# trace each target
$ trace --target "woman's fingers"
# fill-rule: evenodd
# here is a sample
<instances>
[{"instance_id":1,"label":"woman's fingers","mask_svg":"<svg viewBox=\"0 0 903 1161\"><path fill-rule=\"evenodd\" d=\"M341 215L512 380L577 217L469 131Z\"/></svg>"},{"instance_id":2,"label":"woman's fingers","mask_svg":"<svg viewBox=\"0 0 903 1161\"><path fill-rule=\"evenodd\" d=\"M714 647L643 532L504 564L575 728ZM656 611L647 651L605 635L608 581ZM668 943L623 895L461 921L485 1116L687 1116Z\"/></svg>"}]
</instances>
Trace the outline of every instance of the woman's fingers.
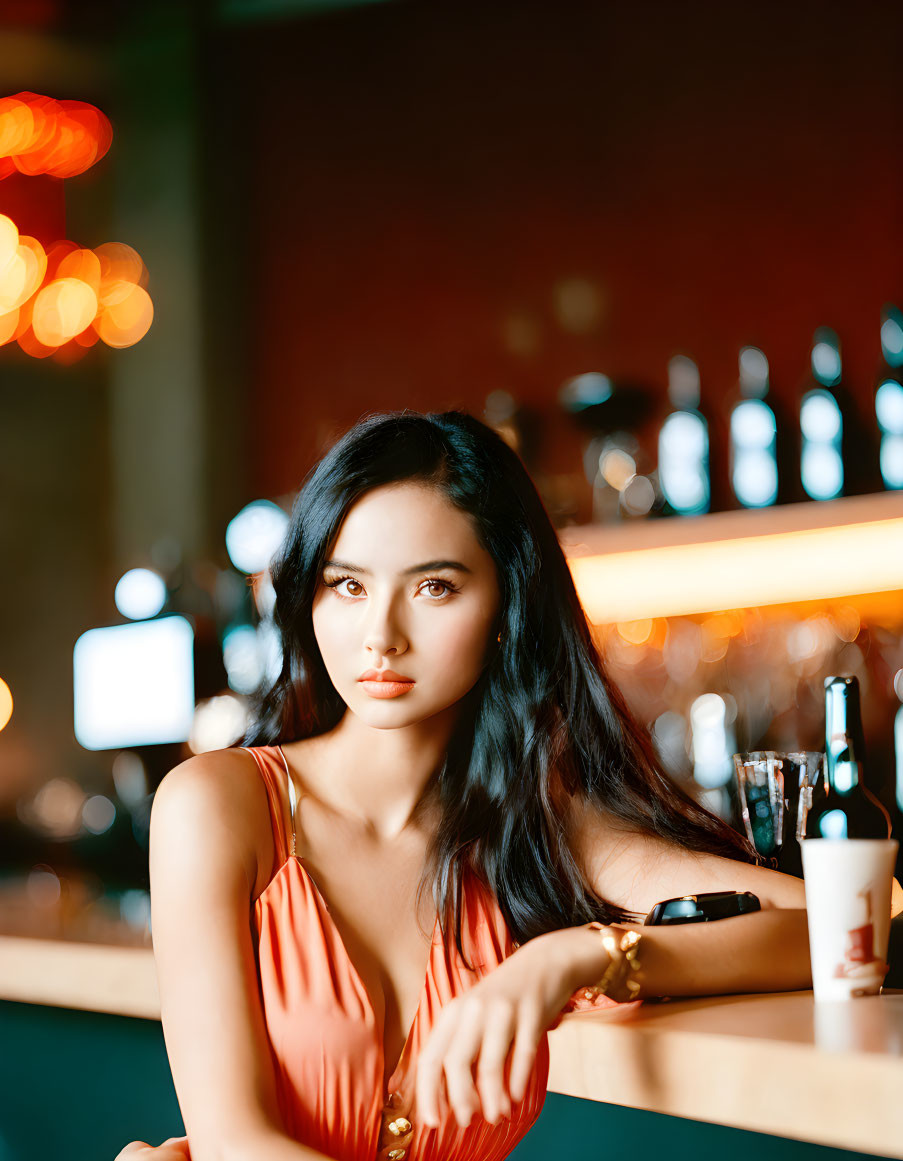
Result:
<instances>
[{"instance_id":1,"label":"woman's fingers","mask_svg":"<svg viewBox=\"0 0 903 1161\"><path fill-rule=\"evenodd\" d=\"M180 1137L172 1137L163 1142L163 1145L173 1151L174 1157L182 1158L186 1161L190 1161L191 1157L187 1135Z\"/></svg>"},{"instance_id":2,"label":"woman's fingers","mask_svg":"<svg viewBox=\"0 0 903 1161\"><path fill-rule=\"evenodd\" d=\"M190 1161L190 1151L186 1137L176 1138L172 1137L157 1146L152 1146L144 1141L134 1141L125 1146L116 1156L115 1161Z\"/></svg>"},{"instance_id":3,"label":"woman's fingers","mask_svg":"<svg viewBox=\"0 0 903 1161\"><path fill-rule=\"evenodd\" d=\"M513 1002L499 999L492 1002L486 1012L482 1042L478 1050L476 1087L478 1091L484 1119L493 1124L502 1116L510 1116L511 1104L505 1088L505 1065L515 1030L516 1010Z\"/></svg>"},{"instance_id":4,"label":"woman's fingers","mask_svg":"<svg viewBox=\"0 0 903 1161\"><path fill-rule=\"evenodd\" d=\"M475 1112L482 1110L483 1119L492 1124L511 1113L512 1104L524 1098L544 1030L544 1008L541 999L522 994L514 998L506 994L473 994L452 1000L441 1012L421 1054L417 1069L416 1100L419 1120L426 1126L438 1126L443 1079L449 1104L460 1127L469 1125Z\"/></svg>"},{"instance_id":5,"label":"woman's fingers","mask_svg":"<svg viewBox=\"0 0 903 1161\"><path fill-rule=\"evenodd\" d=\"M443 1082L443 1061L445 1050L455 1030L455 1001L441 1011L420 1055L417 1068L415 1097L418 1119L427 1126L436 1126L439 1122L439 1112L440 1092Z\"/></svg>"},{"instance_id":6,"label":"woman's fingers","mask_svg":"<svg viewBox=\"0 0 903 1161\"><path fill-rule=\"evenodd\" d=\"M478 1057L484 1029L484 1014L482 1005L478 999L464 999L459 1010L459 1018L450 1042L444 1054L443 1067L449 1100L459 1126L466 1127L480 1106L479 1098L473 1081L473 1065Z\"/></svg>"},{"instance_id":7,"label":"woman's fingers","mask_svg":"<svg viewBox=\"0 0 903 1161\"><path fill-rule=\"evenodd\" d=\"M519 1008L509 1076L509 1090L512 1101L519 1102L523 1099L535 1064L536 1054L544 1032L541 1012L537 1004L525 1003Z\"/></svg>"}]
</instances>

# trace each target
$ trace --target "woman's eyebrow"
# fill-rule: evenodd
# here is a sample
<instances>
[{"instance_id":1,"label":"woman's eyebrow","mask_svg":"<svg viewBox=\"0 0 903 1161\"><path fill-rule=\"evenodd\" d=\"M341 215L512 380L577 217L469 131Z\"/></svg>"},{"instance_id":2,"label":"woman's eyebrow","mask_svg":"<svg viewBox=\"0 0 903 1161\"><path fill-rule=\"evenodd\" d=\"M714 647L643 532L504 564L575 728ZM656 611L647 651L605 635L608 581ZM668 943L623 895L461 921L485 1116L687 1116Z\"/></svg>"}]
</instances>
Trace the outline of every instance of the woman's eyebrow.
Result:
<instances>
[{"instance_id":1,"label":"woman's eyebrow","mask_svg":"<svg viewBox=\"0 0 903 1161\"><path fill-rule=\"evenodd\" d=\"M402 575L409 575L442 569L451 569L470 574L472 570L460 562L451 560L433 560L405 569ZM322 567L327 568L331 567L367 575L368 570L354 564L337 560L327 560Z\"/></svg>"},{"instance_id":2,"label":"woman's eyebrow","mask_svg":"<svg viewBox=\"0 0 903 1161\"><path fill-rule=\"evenodd\" d=\"M443 569L451 569L471 574L471 570L461 562L450 560L432 560L405 570L405 575L409 575L418 573Z\"/></svg>"}]
</instances>

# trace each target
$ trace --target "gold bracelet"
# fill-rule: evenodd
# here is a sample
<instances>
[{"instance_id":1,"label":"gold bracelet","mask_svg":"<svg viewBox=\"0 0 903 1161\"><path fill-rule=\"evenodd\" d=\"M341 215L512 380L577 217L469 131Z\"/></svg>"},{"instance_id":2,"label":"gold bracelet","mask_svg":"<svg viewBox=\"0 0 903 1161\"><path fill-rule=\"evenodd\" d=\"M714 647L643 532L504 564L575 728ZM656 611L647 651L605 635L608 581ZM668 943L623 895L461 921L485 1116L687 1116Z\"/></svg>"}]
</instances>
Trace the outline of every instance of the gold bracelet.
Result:
<instances>
[{"instance_id":1,"label":"gold bracelet","mask_svg":"<svg viewBox=\"0 0 903 1161\"><path fill-rule=\"evenodd\" d=\"M641 964L639 958L639 948L643 937L635 930L626 930L618 939L613 929L593 920L588 924L589 928L600 932L603 946L609 956L609 963L601 979L595 984L583 989L583 998L590 999L602 994L614 999L614 993L620 994L626 990L626 1000L634 1000L638 998L641 987Z\"/></svg>"}]
</instances>

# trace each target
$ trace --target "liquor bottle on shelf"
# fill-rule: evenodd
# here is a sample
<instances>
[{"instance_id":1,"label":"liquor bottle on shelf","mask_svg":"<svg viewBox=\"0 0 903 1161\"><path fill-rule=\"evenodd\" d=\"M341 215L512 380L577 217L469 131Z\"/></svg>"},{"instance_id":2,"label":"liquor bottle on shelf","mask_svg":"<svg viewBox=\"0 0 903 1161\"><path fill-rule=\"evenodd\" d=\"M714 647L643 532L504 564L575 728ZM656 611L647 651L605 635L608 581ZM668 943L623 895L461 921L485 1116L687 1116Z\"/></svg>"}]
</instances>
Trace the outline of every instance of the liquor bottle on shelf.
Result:
<instances>
[{"instance_id":1,"label":"liquor bottle on shelf","mask_svg":"<svg viewBox=\"0 0 903 1161\"><path fill-rule=\"evenodd\" d=\"M816 329L811 350L811 376L800 405L801 454L800 471L803 490L813 500L827 500L842 496L868 493L881 489L877 466L877 456L872 429L862 422L851 394L843 382L840 344L836 333L826 326Z\"/></svg>"},{"instance_id":2,"label":"liquor bottle on shelf","mask_svg":"<svg viewBox=\"0 0 903 1161\"><path fill-rule=\"evenodd\" d=\"M812 802L807 811L805 829L805 838L859 839L864 838L886 839L891 835L891 823L889 813L864 782L865 748L861 716L859 685L856 676L832 676L825 679L825 768L823 786L815 788Z\"/></svg>"},{"instance_id":3,"label":"liquor bottle on shelf","mask_svg":"<svg viewBox=\"0 0 903 1161\"><path fill-rule=\"evenodd\" d=\"M882 311L881 338L882 366L879 372L875 398L875 409L880 435L879 465L884 488L897 490L903 488L903 314L895 305L887 304Z\"/></svg>"},{"instance_id":4,"label":"liquor bottle on shelf","mask_svg":"<svg viewBox=\"0 0 903 1161\"><path fill-rule=\"evenodd\" d=\"M674 355L668 363L668 396L673 409L662 422L658 438L658 479L665 506L665 512L682 515L697 515L709 511L711 499L709 463L709 425L700 411L700 376L696 363L686 355Z\"/></svg>"},{"instance_id":5,"label":"liquor bottle on shelf","mask_svg":"<svg viewBox=\"0 0 903 1161\"><path fill-rule=\"evenodd\" d=\"M744 346L739 353L738 399L731 408L729 424L731 485L735 498L745 508L761 508L798 499L795 488L795 452L791 427L776 401L768 398L770 379L768 359L762 350L753 346Z\"/></svg>"}]
</instances>

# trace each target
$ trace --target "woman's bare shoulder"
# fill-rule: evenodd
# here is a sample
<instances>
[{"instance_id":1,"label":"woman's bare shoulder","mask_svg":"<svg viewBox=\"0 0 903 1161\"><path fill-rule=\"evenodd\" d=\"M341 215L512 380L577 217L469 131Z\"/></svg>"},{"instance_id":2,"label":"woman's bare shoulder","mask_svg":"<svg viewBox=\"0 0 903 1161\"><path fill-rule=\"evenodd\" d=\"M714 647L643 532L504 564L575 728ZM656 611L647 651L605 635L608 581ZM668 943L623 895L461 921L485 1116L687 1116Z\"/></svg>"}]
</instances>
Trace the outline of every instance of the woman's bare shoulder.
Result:
<instances>
[{"instance_id":1,"label":"woman's bare shoulder","mask_svg":"<svg viewBox=\"0 0 903 1161\"><path fill-rule=\"evenodd\" d=\"M267 824L266 788L251 754L235 749L198 755L173 768L160 783L152 808L149 856L153 942L163 1027L170 1066L192 1153L202 1157L225 1157L233 1146L244 1156L236 1141L262 1139L282 1130L272 1055L260 998L260 981L250 909L257 870L256 831Z\"/></svg>"},{"instance_id":2,"label":"woman's bare shoulder","mask_svg":"<svg viewBox=\"0 0 903 1161\"><path fill-rule=\"evenodd\" d=\"M180 837L203 847L207 834L228 832L234 856L243 863L256 898L261 878L268 875L273 859L273 841L265 786L251 754L238 746L194 755L171 769L163 778L155 794L151 822L152 829L156 819L164 818L166 829L182 831Z\"/></svg>"}]
</instances>

